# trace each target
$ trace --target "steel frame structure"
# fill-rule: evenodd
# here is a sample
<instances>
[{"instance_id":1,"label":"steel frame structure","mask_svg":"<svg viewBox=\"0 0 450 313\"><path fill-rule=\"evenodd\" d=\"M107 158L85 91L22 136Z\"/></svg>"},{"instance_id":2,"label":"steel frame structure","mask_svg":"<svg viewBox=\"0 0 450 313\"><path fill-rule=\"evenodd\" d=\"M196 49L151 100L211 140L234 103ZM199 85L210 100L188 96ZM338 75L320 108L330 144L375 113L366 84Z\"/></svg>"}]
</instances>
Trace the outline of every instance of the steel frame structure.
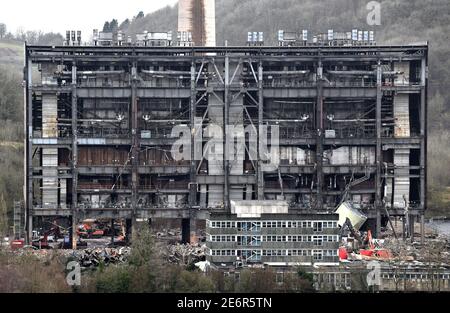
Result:
<instances>
[{"instance_id":1,"label":"steel frame structure","mask_svg":"<svg viewBox=\"0 0 450 313\"><path fill-rule=\"evenodd\" d=\"M228 212L231 188L237 185L253 185L252 199L265 200L268 194L295 194L291 212L333 211L333 207L327 197L340 197L343 190L327 190L327 182L333 175L358 173L363 177L367 171L375 185L355 192L373 194L373 205L361 209L375 222L377 234L382 224L382 216L405 216L405 209L392 207L385 211L385 181L393 171L388 172L384 152L399 148L416 150L420 159L413 165L408 166L410 179L418 179L418 205L409 207L408 214L413 217L422 217L426 207L427 87L428 45L406 45L398 46L309 47L107 47L73 46L69 47L25 46L25 158L26 162L25 181L26 227L30 236L33 228L33 217L46 216L60 216L71 217L74 224L81 218L124 218L134 220L152 218L183 218L186 226L195 227L195 219L206 219L210 212ZM315 155L315 163L301 165L281 164L278 172L281 182L279 187L273 187L261 169L260 154L247 174L231 175L228 161L223 161L223 175L202 175L199 170L202 162L194 160L182 165L144 166L139 161L141 147L171 146L175 138L145 138L140 135L140 104L143 99L175 99L188 102L188 120L170 119L175 124L187 124L194 127L196 118L201 119L203 127L208 124L208 100L214 98L223 106L223 124L228 126L230 119L230 107L238 98L243 100L242 120L259 130L262 125L284 124L282 120L268 119L265 111L268 101L282 101L287 107L290 102L305 101L312 105L310 135L288 136L280 139L280 146L310 148ZM124 111L128 112L127 135L101 138L83 138L80 134L80 102L86 99L118 99L128 104ZM327 109L336 101L350 102L357 100L370 102L374 107L372 122L375 132L373 136L344 136L333 138L326 137ZM43 149L66 149L70 155L69 165L58 164L58 179L66 179L71 184L67 206L43 207L36 199L36 181L43 180L42 165L36 165L35 154ZM84 192L79 185L79 175L93 176L106 174L131 176L127 188L111 192L129 194L132 200L127 207L86 208L79 204L79 196ZM404 137L384 136L385 123L383 109L385 97L392 97L399 94L418 96L419 133ZM35 134L38 124L36 106L43 93L70 98L70 137L45 138ZM84 147L122 147L130 151L131 161L120 168L110 166L92 167L79 164L79 148ZM329 165L324 158L325 150L340 146L375 146L375 164ZM141 190L140 185L141 175L188 175L187 187L174 190ZM417 64L418 80L407 84L385 84L385 67L393 67L396 62L406 62ZM175 209L154 205L142 206L138 204L141 193L147 194L174 193L188 196L187 203ZM65 82L56 84L33 82L33 71L37 64L59 65L65 68ZM358 68L370 68L375 76L366 71L360 82L340 85L330 80L331 71L336 68L351 67L353 63ZM223 186L223 205L214 207L200 205L200 185ZM91 86L79 82L84 73L96 71L101 75L125 75L120 85ZM165 68L159 72L154 70L149 75L160 75L163 82L162 86L146 85L142 79L149 65ZM284 177L291 175L304 176L311 187L283 186ZM312 201L306 207L297 205L300 194L309 194ZM289 126L297 127L301 125L298 116L284 122ZM397 166L389 164L394 172ZM192 132L192 145L196 135ZM227 142L225 133L224 144L226 149ZM182 70L173 71L171 66Z\"/></svg>"}]
</instances>

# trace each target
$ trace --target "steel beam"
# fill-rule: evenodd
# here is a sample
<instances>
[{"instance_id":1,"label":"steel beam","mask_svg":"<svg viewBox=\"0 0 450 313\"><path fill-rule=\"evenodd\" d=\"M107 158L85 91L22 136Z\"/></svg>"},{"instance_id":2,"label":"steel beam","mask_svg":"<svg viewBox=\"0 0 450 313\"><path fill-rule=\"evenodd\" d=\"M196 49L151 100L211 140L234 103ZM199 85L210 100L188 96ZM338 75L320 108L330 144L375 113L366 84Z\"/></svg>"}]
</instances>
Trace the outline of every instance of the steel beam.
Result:
<instances>
[{"instance_id":1,"label":"steel beam","mask_svg":"<svg viewBox=\"0 0 450 313\"><path fill-rule=\"evenodd\" d=\"M131 69L131 88L130 121L132 141L131 154L132 174L131 183L132 187L131 204L132 213L131 224L131 235L135 237L136 231L136 214L138 198L139 172L138 174L139 162L140 140L138 129L138 108L137 85L138 81L137 74L137 62L133 62Z\"/></svg>"},{"instance_id":2,"label":"steel beam","mask_svg":"<svg viewBox=\"0 0 450 313\"><path fill-rule=\"evenodd\" d=\"M195 142L196 138L196 126L195 122L197 97L196 82L196 66L194 61L191 65L190 94L190 132L191 136L190 145L190 172L189 195L188 201L189 203L189 222L189 228L187 232L189 237L190 238L184 238L187 234L183 231L183 238L186 242L190 242L192 237L194 239L196 232L196 224L195 222L196 216L194 208L197 206L197 162L195 156L195 152L196 146ZM185 227L184 223L182 227Z\"/></svg>"},{"instance_id":3,"label":"steel beam","mask_svg":"<svg viewBox=\"0 0 450 313\"><path fill-rule=\"evenodd\" d=\"M224 202L225 210L228 212L230 208L230 202L229 187L230 189L229 180L229 173L230 169L229 162L229 150L227 128L229 125L229 108L231 101L231 96L229 88L230 86L230 61L227 53L225 60L225 75L224 84L225 88L224 95L224 110L223 129L224 151L223 155L224 163Z\"/></svg>"},{"instance_id":4,"label":"steel beam","mask_svg":"<svg viewBox=\"0 0 450 313\"><path fill-rule=\"evenodd\" d=\"M72 246L74 250L77 248L77 243L78 239L77 237L78 213L78 199L77 195L78 185L78 123L78 108L77 85L77 63L73 61L72 68L72 99L71 97L72 102L71 105L72 113L71 117L72 121Z\"/></svg>"},{"instance_id":5,"label":"steel beam","mask_svg":"<svg viewBox=\"0 0 450 313\"><path fill-rule=\"evenodd\" d=\"M24 121L24 130L26 135L24 145L25 143L25 158L26 162L25 171L25 184L26 188L25 195L25 212L26 234L26 240L27 244L31 244L32 239L33 221L32 211L33 207L33 180L32 176L33 172L33 146L32 142L33 132L33 105L32 82L32 61L29 57L26 43L25 45L25 71L26 75L25 94L25 99L24 103L26 115Z\"/></svg>"},{"instance_id":6,"label":"steel beam","mask_svg":"<svg viewBox=\"0 0 450 313\"><path fill-rule=\"evenodd\" d=\"M263 77L263 65L262 61L259 61L258 70L258 127L257 132L258 136L257 145L257 158L258 156L256 172L257 176L257 188L255 188L257 191L257 196L258 200L265 200L264 189L264 173L262 170L262 153L260 145L261 141L262 141L261 134L263 126L264 102Z\"/></svg>"},{"instance_id":7,"label":"steel beam","mask_svg":"<svg viewBox=\"0 0 450 313\"><path fill-rule=\"evenodd\" d=\"M377 168L375 181L376 187L375 203L376 213L376 227L375 236L380 236L381 230L381 208L382 204L381 197L381 181L382 177L381 173L382 165L382 144L381 140L382 126L381 116L382 104L382 72L381 61L379 61L377 65L377 84L376 107L376 132L377 136L376 145L376 160Z\"/></svg>"},{"instance_id":8,"label":"steel beam","mask_svg":"<svg viewBox=\"0 0 450 313\"><path fill-rule=\"evenodd\" d=\"M324 132L323 109L324 98L323 93L323 69L322 62L320 59L317 65L317 92L316 109L315 113L316 117L316 165L317 163L316 172L316 181L317 185L316 190L317 190L316 197L316 206L317 210L323 210L323 182L324 178L323 167L323 156L324 150L323 146L324 140Z\"/></svg>"}]
</instances>

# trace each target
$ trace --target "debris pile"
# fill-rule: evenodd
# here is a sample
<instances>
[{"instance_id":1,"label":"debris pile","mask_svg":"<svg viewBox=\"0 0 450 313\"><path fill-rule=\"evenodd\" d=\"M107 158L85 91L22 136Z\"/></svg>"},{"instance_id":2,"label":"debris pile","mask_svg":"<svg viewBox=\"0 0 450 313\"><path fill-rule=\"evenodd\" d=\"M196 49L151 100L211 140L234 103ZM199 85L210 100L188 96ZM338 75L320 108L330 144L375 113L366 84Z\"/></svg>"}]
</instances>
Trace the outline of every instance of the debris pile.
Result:
<instances>
[{"instance_id":1,"label":"debris pile","mask_svg":"<svg viewBox=\"0 0 450 313\"><path fill-rule=\"evenodd\" d=\"M160 239L164 239L181 238L181 231L176 229L164 229L161 231L156 232L156 238Z\"/></svg>"},{"instance_id":2,"label":"debris pile","mask_svg":"<svg viewBox=\"0 0 450 313\"><path fill-rule=\"evenodd\" d=\"M168 260L171 264L172 263L180 265L190 266L194 264L205 260L206 245L194 244L176 244L174 245L168 245L165 252L163 254L164 258Z\"/></svg>"},{"instance_id":3,"label":"debris pile","mask_svg":"<svg viewBox=\"0 0 450 313\"><path fill-rule=\"evenodd\" d=\"M130 247L122 247L117 249L111 248L107 248L87 249L74 251L69 255L79 262L81 267L85 268L96 267L101 264L106 264L104 265L113 264L117 264L126 262L131 251Z\"/></svg>"}]
</instances>

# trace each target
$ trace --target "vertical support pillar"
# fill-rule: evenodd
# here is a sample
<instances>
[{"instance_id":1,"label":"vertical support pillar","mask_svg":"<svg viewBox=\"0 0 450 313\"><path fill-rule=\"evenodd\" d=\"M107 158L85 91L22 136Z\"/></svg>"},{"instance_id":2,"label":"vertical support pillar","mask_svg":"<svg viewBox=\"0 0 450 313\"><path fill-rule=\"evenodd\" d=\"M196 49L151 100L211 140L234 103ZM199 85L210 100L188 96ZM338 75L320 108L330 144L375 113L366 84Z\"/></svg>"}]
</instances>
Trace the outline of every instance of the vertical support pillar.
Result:
<instances>
[{"instance_id":1,"label":"vertical support pillar","mask_svg":"<svg viewBox=\"0 0 450 313\"><path fill-rule=\"evenodd\" d=\"M190 235L191 231L190 226L190 219L182 219L181 223L182 233L182 243L185 244L190 242Z\"/></svg>"},{"instance_id":2,"label":"vertical support pillar","mask_svg":"<svg viewBox=\"0 0 450 313\"><path fill-rule=\"evenodd\" d=\"M133 224L132 219L126 219L125 222L125 240L128 245L131 241L131 236L133 236Z\"/></svg>"},{"instance_id":3,"label":"vertical support pillar","mask_svg":"<svg viewBox=\"0 0 450 313\"><path fill-rule=\"evenodd\" d=\"M138 190L139 179L138 178L139 153L140 145L138 129L138 109L137 86L137 65L135 61L132 65L131 74L131 115L130 115L132 143L131 151L132 177L131 214L131 237L135 236L137 223L136 224L137 214Z\"/></svg>"},{"instance_id":4,"label":"vertical support pillar","mask_svg":"<svg viewBox=\"0 0 450 313\"><path fill-rule=\"evenodd\" d=\"M405 214L402 218L402 239L405 240L406 240L407 236L406 231L406 218Z\"/></svg>"},{"instance_id":5,"label":"vertical support pillar","mask_svg":"<svg viewBox=\"0 0 450 313\"><path fill-rule=\"evenodd\" d=\"M260 145L261 139L260 137L262 132L263 122L264 101L263 88L263 64L260 60L258 70L258 97L259 95L258 102L258 127L257 131L258 135L257 146L257 151L258 159L256 163L257 165L257 169L255 169L257 173L257 200L264 200L264 174L262 170L262 161Z\"/></svg>"},{"instance_id":6,"label":"vertical support pillar","mask_svg":"<svg viewBox=\"0 0 450 313\"><path fill-rule=\"evenodd\" d=\"M381 134L382 126L381 117L382 95L382 74L381 61L378 61L377 68L377 82L376 105L376 167L376 176L375 180L376 188L375 200L376 220L376 224L375 237L379 237L381 232L381 208L382 204L381 197L381 183L382 153Z\"/></svg>"},{"instance_id":7,"label":"vertical support pillar","mask_svg":"<svg viewBox=\"0 0 450 313\"><path fill-rule=\"evenodd\" d=\"M24 182L26 187L24 196L25 202L25 220L26 234L25 238L26 242L29 246L32 242L33 220L33 180L32 176L33 172L32 157L33 153L32 152L33 122L32 107L33 103L32 86L32 62L29 58L26 44L24 45L25 53L25 65L26 81L24 95L24 105L26 114L24 120L24 129L26 136L24 140L25 148L24 150L26 163L25 166L25 173Z\"/></svg>"},{"instance_id":8,"label":"vertical support pillar","mask_svg":"<svg viewBox=\"0 0 450 313\"><path fill-rule=\"evenodd\" d=\"M420 148L420 205L421 217L423 218L424 211L426 210L426 202L427 194L426 196L427 184L427 122L427 54L422 58L421 71L421 87L420 110L420 137L421 141Z\"/></svg>"},{"instance_id":9,"label":"vertical support pillar","mask_svg":"<svg viewBox=\"0 0 450 313\"><path fill-rule=\"evenodd\" d=\"M411 242L414 242L415 236L415 225L416 215L410 215L409 225L410 227L409 232L411 240Z\"/></svg>"},{"instance_id":10,"label":"vertical support pillar","mask_svg":"<svg viewBox=\"0 0 450 313\"><path fill-rule=\"evenodd\" d=\"M195 155L196 157L196 141L196 123L195 123L197 94L196 89L196 67L193 59L191 66L191 83L190 106L190 116L191 138L190 171L189 198L189 209L190 223L193 225L190 228L190 234L189 236L190 240L196 238L196 218L195 209L194 209L197 205L197 182L196 178L197 174L197 165ZM201 129L198 131L202 131Z\"/></svg>"},{"instance_id":11,"label":"vertical support pillar","mask_svg":"<svg viewBox=\"0 0 450 313\"><path fill-rule=\"evenodd\" d=\"M320 58L318 62L317 73L317 101L316 110L316 161L317 165L316 169L317 187L316 185L317 190L316 209L319 210L323 210L323 182L324 178L323 167L323 142L324 136L323 113L323 103L324 99L323 94L323 68L322 61Z\"/></svg>"},{"instance_id":12,"label":"vertical support pillar","mask_svg":"<svg viewBox=\"0 0 450 313\"><path fill-rule=\"evenodd\" d=\"M223 129L224 151L223 155L224 161L224 201L225 211L229 214L230 205L230 201L229 188L230 190L229 181L229 152L228 139L227 128L229 124L229 120L230 92L229 90L230 78L229 72L230 68L228 52L226 52L225 61L225 78L224 82L225 86L224 93L224 117L223 121L224 121Z\"/></svg>"},{"instance_id":13,"label":"vertical support pillar","mask_svg":"<svg viewBox=\"0 0 450 313\"><path fill-rule=\"evenodd\" d=\"M78 239L77 236L78 214L78 200L77 196L78 182L78 140L77 135L78 111L77 84L77 66L75 62L72 65L72 128L72 247L74 250L77 249L77 243Z\"/></svg>"},{"instance_id":14,"label":"vertical support pillar","mask_svg":"<svg viewBox=\"0 0 450 313\"><path fill-rule=\"evenodd\" d=\"M421 214L420 217L420 227L421 239L421 243L422 247L424 246L425 242L425 221L424 214Z\"/></svg>"}]
</instances>

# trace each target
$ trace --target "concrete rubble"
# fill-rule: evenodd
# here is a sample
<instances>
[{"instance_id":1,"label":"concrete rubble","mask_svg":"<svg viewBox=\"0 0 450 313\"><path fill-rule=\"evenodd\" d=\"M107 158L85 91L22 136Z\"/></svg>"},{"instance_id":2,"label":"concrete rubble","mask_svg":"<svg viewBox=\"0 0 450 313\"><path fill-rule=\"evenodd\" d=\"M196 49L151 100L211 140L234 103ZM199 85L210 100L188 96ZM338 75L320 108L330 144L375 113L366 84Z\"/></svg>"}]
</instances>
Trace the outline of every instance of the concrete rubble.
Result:
<instances>
[{"instance_id":1,"label":"concrete rubble","mask_svg":"<svg viewBox=\"0 0 450 313\"><path fill-rule=\"evenodd\" d=\"M93 268L98 266L101 264L120 264L126 262L131 252L131 247L121 247L119 248L91 248L80 250L45 249L39 250L33 250L27 249L17 250L13 252L16 255L32 255L42 261L48 260L54 257L61 257L78 262L82 268Z\"/></svg>"},{"instance_id":2,"label":"concrete rubble","mask_svg":"<svg viewBox=\"0 0 450 313\"><path fill-rule=\"evenodd\" d=\"M126 262L131 252L131 248L127 247L116 248L106 248L88 249L73 251L70 256L80 263L81 267L85 268L96 267L102 264L108 265L109 264L118 264Z\"/></svg>"},{"instance_id":3,"label":"concrete rubble","mask_svg":"<svg viewBox=\"0 0 450 313\"><path fill-rule=\"evenodd\" d=\"M181 265L190 266L196 263L205 261L206 254L205 256L206 249L206 245L194 244L176 244L174 245L167 245L166 249L163 253L163 257L171 263Z\"/></svg>"}]
</instances>

